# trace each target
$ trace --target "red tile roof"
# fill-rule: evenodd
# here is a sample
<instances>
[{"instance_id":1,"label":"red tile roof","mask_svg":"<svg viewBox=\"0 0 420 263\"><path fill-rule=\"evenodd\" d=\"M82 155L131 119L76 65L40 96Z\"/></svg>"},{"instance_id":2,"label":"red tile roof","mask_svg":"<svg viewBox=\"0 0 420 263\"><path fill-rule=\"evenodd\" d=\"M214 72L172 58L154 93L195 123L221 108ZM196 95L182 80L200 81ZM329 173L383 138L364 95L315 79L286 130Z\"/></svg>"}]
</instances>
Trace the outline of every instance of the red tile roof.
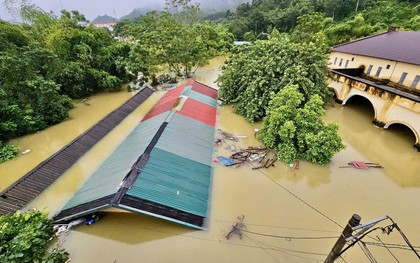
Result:
<instances>
[{"instance_id":1,"label":"red tile roof","mask_svg":"<svg viewBox=\"0 0 420 263\"><path fill-rule=\"evenodd\" d=\"M333 47L333 51L378 58L392 60L411 64L420 65L420 31L392 31L380 34L357 40Z\"/></svg>"}]
</instances>

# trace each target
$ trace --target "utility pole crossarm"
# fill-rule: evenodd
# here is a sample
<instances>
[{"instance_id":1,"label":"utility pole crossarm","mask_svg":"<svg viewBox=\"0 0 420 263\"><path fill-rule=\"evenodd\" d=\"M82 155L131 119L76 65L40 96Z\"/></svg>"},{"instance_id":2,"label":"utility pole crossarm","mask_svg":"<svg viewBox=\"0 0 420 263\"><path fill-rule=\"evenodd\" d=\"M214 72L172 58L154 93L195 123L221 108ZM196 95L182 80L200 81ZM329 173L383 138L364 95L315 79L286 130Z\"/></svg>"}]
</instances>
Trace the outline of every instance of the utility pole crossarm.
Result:
<instances>
[{"instance_id":1,"label":"utility pole crossarm","mask_svg":"<svg viewBox=\"0 0 420 263\"><path fill-rule=\"evenodd\" d=\"M360 231L355 234L350 236L345 239L347 243L348 242L351 241L355 239L356 239L374 226L378 223L387 219L389 219L389 217L388 216L384 216L367 222L363 224L358 225L354 227L352 227L352 231L355 231L361 229Z\"/></svg>"}]
</instances>

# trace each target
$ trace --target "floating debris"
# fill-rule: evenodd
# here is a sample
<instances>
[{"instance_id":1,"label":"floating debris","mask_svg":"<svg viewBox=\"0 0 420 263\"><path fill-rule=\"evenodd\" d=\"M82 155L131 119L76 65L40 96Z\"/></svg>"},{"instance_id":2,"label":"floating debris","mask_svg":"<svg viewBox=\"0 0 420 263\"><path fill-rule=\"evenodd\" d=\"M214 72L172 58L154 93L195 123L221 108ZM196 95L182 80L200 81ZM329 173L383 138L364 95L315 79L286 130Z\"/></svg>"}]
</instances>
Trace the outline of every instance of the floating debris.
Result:
<instances>
[{"instance_id":1,"label":"floating debris","mask_svg":"<svg viewBox=\"0 0 420 263\"><path fill-rule=\"evenodd\" d=\"M233 159L227 157L221 156L217 156L219 157L213 158L213 162L219 162L226 166L230 166L233 165L234 161Z\"/></svg>"},{"instance_id":2,"label":"floating debris","mask_svg":"<svg viewBox=\"0 0 420 263\"><path fill-rule=\"evenodd\" d=\"M254 137L257 138L257 135L259 131L260 130L256 128L255 130L254 128Z\"/></svg>"},{"instance_id":3,"label":"floating debris","mask_svg":"<svg viewBox=\"0 0 420 263\"><path fill-rule=\"evenodd\" d=\"M62 234L62 233L66 233L68 232L75 226L83 224L86 221L83 219L77 219L72 221L68 224L62 224L54 225L55 233L56 236L58 236Z\"/></svg>"},{"instance_id":4,"label":"floating debris","mask_svg":"<svg viewBox=\"0 0 420 263\"><path fill-rule=\"evenodd\" d=\"M275 151L271 149L264 147L249 147L245 149L240 149L240 151L236 152L230 156L234 161L233 165L240 165L246 162L257 162L261 165L251 168L254 170L262 168L268 168L275 165L276 160L277 162L277 155Z\"/></svg>"},{"instance_id":5,"label":"floating debris","mask_svg":"<svg viewBox=\"0 0 420 263\"><path fill-rule=\"evenodd\" d=\"M360 161L352 161L348 163L348 166L341 166L338 168L353 168L360 169L377 168L384 168L384 167L377 163L364 162Z\"/></svg>"},{"instance_id":6,"label":"floating debris","mask_svg":"<svg viewBox=\"0 0 420 263\"><path fill-rule=\"evenodd\" d=\"M92 105L86 101L90 100L88 99L90 98L86 98L82 99L79 103L82 103L88 106Z\"/></svg>"},{"instance_id":7,"label":"floating debris","mask_svg":"<svg viewBox=\"0 0 420 263\"><path fill-rule=\"evenodd\" d=\"M240 141L238 140L240 139L247 138L247 136L236 135L229 133L222 131L224 130L219 129L218 130L223 138L224 139L230 140L236 142Z\"/></svg>"},{"instance_id":8,"label":"floating debris","mask_svg":"<svg viewBox=\"0 0 420 263\"><path fill-rule=\"evenodd\" d=\"M299 169L299 161L295 161L295 162L289 164L289 166L291 169L291 171L294 171L295 169Z\"/></svg>"},{"instance_id":9,"label":"floating debris","mask_svg":"<svg viewBox=\"0 0 420 263\"><path fill-rule=\"evenodd\" d=\"M103 213L99 213L101 212L97 213L94 213L85 217L85 224L87 225L91 225L103 217Z\"/></svg>"},{"instance_id":10,"label":"floating debris","mask_svg":"<svg viewBox=\"0 0 420 263\"><path fill-rule=\"evenodd\" d=\"M268 168L275 165L275 163L278 159L275 151L271 149L267 148L259 147L249 147L245 149L239 149L239 151L234 147L230 147L232 151L235 150L233 154L229 157L220 156L213 158L213 162L219 162L226 166L233 166L238 167L247 162L254 163L252 162L257 162L261 165L257 166L253 166L253 170L264 168Z\"/></svg>"},{"instance_id":11,"label":"floating debris","mask_svg":"<svg viewBox=\"0 0 420 263\"><path fill-rule=\"evenodd\" d=\"M246 226L243 222L245 216L243 215L239 216L237 218L239 221L234 224L236 225L232 225L232 229L231 230L225 237L227 239L231 238L234 235L238 235L241 240L242 238L242 229L246 228Z\"/></svg>"},{"instance_id":12,"label":"floating debris","mask_svg":"<svg viewBox=\"0 0 420 263\"><path fill-rule=\"evenodd\" d=\"M24 155L27 154L31 152L31 149L27 149L20 154Z\"/></svg>"}]
</instances>

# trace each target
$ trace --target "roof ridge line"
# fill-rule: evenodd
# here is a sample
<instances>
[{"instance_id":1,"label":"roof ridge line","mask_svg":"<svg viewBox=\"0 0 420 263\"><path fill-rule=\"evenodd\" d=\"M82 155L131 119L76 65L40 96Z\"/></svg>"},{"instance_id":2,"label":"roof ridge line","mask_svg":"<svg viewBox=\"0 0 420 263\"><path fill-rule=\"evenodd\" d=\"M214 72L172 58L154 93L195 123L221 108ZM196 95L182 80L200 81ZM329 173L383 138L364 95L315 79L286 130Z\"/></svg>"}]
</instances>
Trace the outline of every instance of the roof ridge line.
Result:
<instances>
[{"instance_id":1,"label":"roof ridge line","mask_svg":"<svg viewBox=\"0 0 420 263\"><path fill-rule=\"evenodd\" d=\"M197 80L193 80L193 82L196 82L209 88L214 90L219 91L217 89L208 85L198 81Z\"/></svg>"},{"instance_id":2,"label":"roof ridge line","mask_svg":"<svg viewBox=\"0 0 420 263\"><path fill-rule=\"evenodd\" d=\"M355 43L361 41L372 38L382 35L392 32L395 32L393 31L388 31L374 35L369 36L358 39L348 42L344 43L334 46L333 45L333 49L339 47Z\"/></svg>"}]
</instances>

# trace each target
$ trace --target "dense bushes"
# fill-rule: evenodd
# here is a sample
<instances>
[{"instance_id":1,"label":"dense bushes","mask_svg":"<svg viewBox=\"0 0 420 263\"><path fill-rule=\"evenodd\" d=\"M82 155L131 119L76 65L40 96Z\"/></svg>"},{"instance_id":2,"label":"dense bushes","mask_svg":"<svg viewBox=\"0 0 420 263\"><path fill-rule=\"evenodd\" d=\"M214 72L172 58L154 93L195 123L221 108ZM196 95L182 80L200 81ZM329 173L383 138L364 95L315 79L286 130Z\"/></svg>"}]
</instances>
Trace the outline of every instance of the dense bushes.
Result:
<instances>
[{"instance_id":1,"label":"dense bushes","mask_svg":"<svg viewBox=\"0 0 420 263\"><path fill-rule=\"evenodd\" d=\"M11 215L0 216L0 262L19 263L39 263L43 262L54 263L63 263L68 260L69 254L62 249L54 248L49 250L49 243L54 234L52 220L47 217L47 213L35 210L32 210L24 213L17 212Z\"/></svg>"}]
</instances>

